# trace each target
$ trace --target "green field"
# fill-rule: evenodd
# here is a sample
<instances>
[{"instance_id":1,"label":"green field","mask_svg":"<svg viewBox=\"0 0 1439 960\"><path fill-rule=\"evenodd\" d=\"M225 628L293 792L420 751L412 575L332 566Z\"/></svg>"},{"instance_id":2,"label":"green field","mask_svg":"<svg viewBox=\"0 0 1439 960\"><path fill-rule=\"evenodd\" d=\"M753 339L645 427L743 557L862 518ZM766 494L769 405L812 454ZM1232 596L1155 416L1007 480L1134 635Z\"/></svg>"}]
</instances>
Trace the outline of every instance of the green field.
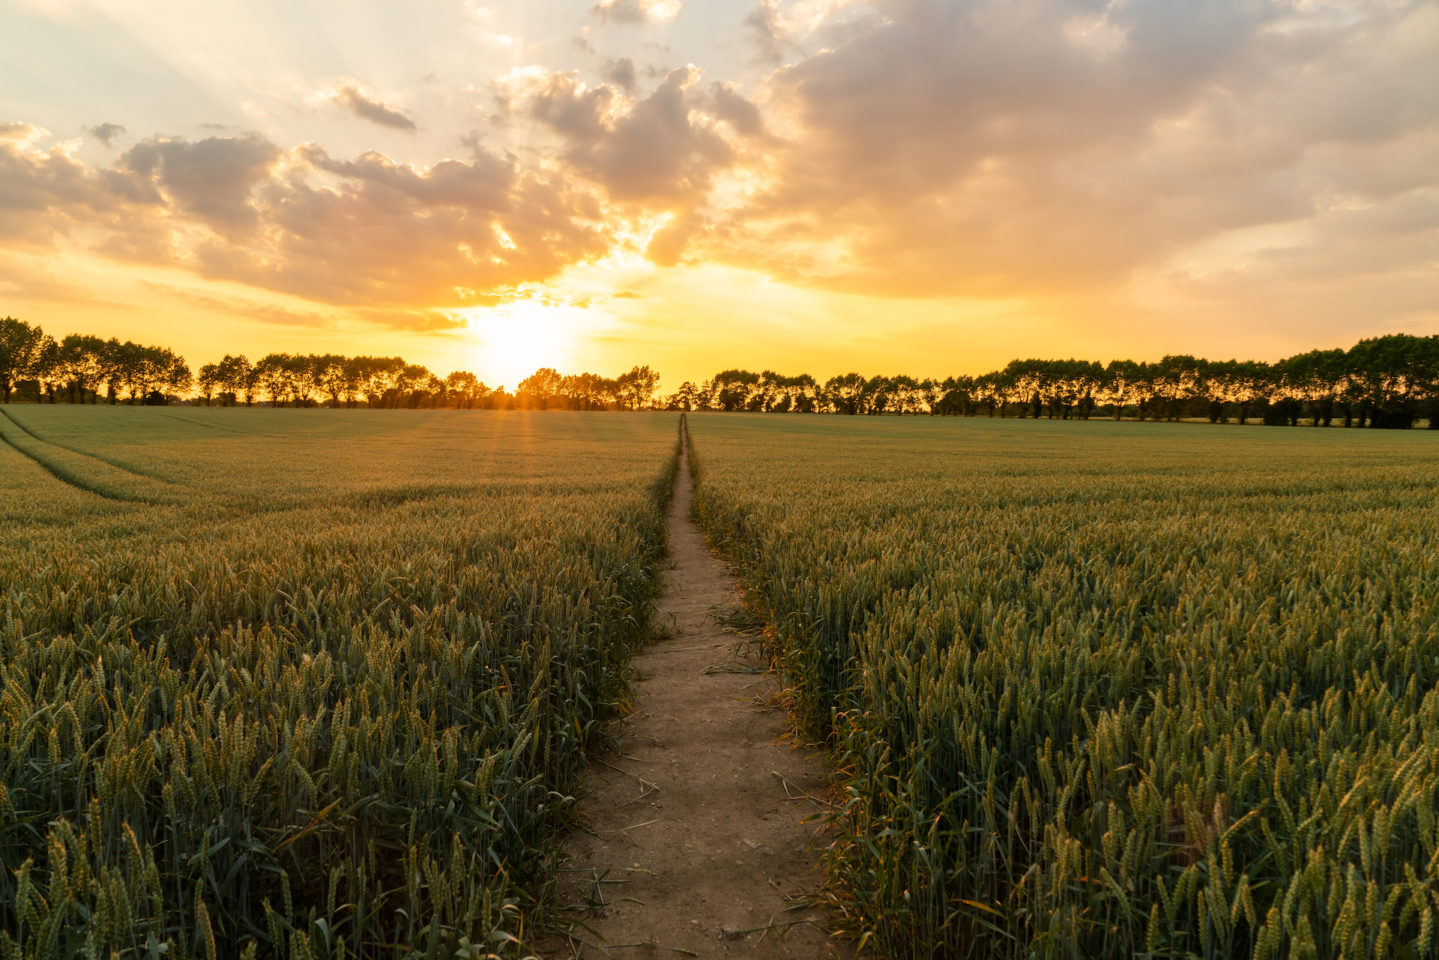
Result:
<instances>
[{"instance_id":1,"label":"green field","mask_svg":"<svg viewBox=\"0 0 1439 960\"><path fill-rule=\"evenodd\" d=\"M834 750L838 773L828 868L843 927L882 957L1434 957L1439 950L1439 447L1428 434L1123 423L690 414L699 519L744 578L804 729ZM646 634L675 459L675 417L608 414L71 407L4 407L0 426L0 958L521 956L555 873L557 835L573 814L576 777L625 691L627 657Z\"/></svg>"},{"instance_id":2,"label":"green field","mask_svg":"<svg viewBox=\"0 0 1439 960\"><path fill-rule=\"evenodd\" d=\"M849 930L888 957L1434 957L1439 891L1439 447L1430 436L1108 423L694 416L689 417L701 522L732 559L772 627L766 635L809 732L834 746L841 772L830 867Z\"/></svg>"},{"instance_id":3,"label":"green field","mask_svg":"<svg viewBox=\"0 0 1439 960\"><path fill-rule=\"evenodd\" d=\"M676 460L673 416L22 407L0 413L0 943L0 957L344 957L511 953L553 872L557 830L572 813L575 776L624 690L627 655L644 635L663 535L663 509Z\"/></svg>"}]
</instances>

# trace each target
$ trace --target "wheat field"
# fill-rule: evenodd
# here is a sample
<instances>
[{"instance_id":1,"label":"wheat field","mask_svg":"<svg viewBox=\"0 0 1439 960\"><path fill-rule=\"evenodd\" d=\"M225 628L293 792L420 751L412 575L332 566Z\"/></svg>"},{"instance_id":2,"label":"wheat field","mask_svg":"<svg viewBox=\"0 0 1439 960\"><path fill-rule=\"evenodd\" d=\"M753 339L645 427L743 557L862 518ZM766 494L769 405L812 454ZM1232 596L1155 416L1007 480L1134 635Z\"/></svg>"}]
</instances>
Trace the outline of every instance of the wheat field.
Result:
<instances>
[{"instance_id":1,"label":"wheat field","mask_svg":"<svg viewBox=\"0 0 1439 960\"><path fill-rule=\"evenodd\" d=\"M826 866L839 926L877 957L1433 957L1439 894L1439 509L1439 451L1425 434L1192 429L1188 425L769 417L689 416L697 517L743 578L800 726L836 758ZM577 776L628 695L626 662L646 634L664 540L663 509L677 465L674 418L643 415L11 407L0 418L0 958L525 956L558 868L558 838L575 817Z\"/></svg>"},{"instance_id":2,"label":"wheat field","mask_svg":"<svg viewBox=\"0 0 1439 960\"><path fill-rule=\"evenodd\" d=\"M573 816L576 775L626 691L625 662L645 631L664 537L663 510L676 462L673 418L638 416L11 407L0 418L0 948L0 958L517 956L554 874L558 832Z\"/></svg>"},{"instance_id":3,"label":"wheat field","mask_svg":"<svg viewBox=\"0 0 1439 960\"><path fill-rule=\"evenodd\" d=\"M883 957L1425 958L1439 955L1434 919L1439 906L1439 450L1427 436L1358 437L1351 432L1195 429L1183 424L817 420L690 416L699 520L733 561L770 626L766 639L808 732L836 750L839 773L828 863L846 929Z\"/></svg>"}]
</instances>

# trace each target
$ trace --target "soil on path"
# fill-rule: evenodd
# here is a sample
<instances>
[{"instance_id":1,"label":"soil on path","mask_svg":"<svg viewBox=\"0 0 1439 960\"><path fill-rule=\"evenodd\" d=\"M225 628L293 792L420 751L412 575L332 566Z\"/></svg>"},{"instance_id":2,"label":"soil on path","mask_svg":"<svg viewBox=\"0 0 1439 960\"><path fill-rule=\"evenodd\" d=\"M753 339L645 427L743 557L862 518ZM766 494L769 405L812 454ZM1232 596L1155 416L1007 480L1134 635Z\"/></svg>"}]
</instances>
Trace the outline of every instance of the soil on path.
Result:
<instances>
[{"instance_id":1,"label":"soil on path","mask_svg":"<svg viewBox=\"0 0 1439 960\"><path fill-rule=\"evenodd\" d=\"M820 883L818 825L801 821L820 811L824 772L819 758L789 742L777 687L743 637L716 622L740 602L735 582L689 516L692 485L683 453L668 519L670 555L656 621L669 635L651 644L633 660L637 675L634 710L623 722L619 752L594 764L582 784L583 821L568 844L568 863L560 887L561 903L592 908L579 918L570 940L546 951L553 958L761 957L788 960L849 956L847 948L826 935L822 911L809 900Z\"/></svg>"}]
</instances>

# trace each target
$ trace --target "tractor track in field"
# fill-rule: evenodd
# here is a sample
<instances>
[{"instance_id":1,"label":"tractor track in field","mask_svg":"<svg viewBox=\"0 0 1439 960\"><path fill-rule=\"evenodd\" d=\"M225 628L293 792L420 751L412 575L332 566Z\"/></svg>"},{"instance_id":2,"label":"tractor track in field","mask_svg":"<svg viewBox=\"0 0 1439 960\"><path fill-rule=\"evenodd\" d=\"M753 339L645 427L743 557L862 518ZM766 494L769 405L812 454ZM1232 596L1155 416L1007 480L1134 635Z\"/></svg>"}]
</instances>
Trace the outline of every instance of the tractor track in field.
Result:
<instances>
[{"instance_id":1,"label":"tractor track in field","mask_svg":"<svg viewBox=\"0 0 1439 960\"><path fill-rule=\"evenodd\" d=\"M194 419L170 413L163 413L162 416L168 419L193 425L232 436L247 436L246 432L229 427L208 423L199 419Z\"/></svg>"},{"instance_id":2,"label":"tractor track in field","mask_svg":"<svg viewBox=\"0 0 1439 960\"><path fill-rule=\"evenodd\" d=\"M127 503L144 503L151 502L143 498L126 496L101 488L74 474L64 467L21 445L0 426L0 440L18 454L35 464L56 480L71 487L112 502ZM0 410L0 414L7 423L38 443L44 444L49 442L40 439L12 418L7 412Z\"/></svg>"},{"instance_id":3,"label":"tractor track in field","mask_svg":"<svg viewBox=\"0 0 1439 960\"><path fill-rule=\"evenodd\" d=\"M5 409L0 409L0 413L14 426L23 433L39 443L52 446L78 456L90 459L141 479L155 481L174 487L182 486L159 473L143 470L117 460L80 449L71 445L40 436ZM25 455L39 462L38 458L22 450ZM98 492L87 487L81 486L90 492ZM118 499L102 493L101 495L113 499ZM41 463L49 471L49 465ZM12 448L21 449L11 443Z\"/></svg>"},{"instance_id":4,"label":"tractor track in field","mask_svg":"<svg viewBox=\"0 0 1439 960\"><path fill-rule=\"evenodd\" d=\"M690 517L692 486L685 446L668 515L669 553L655 622L669 631L637 654L633 711L622 721L618 752L594 762L581 787L581 828L570 837L559 890L562 912L571 918L568 933L541 944L547 958L575 958L760 957L793 960L851 956L848 946L828 936L817 894L822 881L820 827L805 819L826 812L823 764L819 756L789 741L779 687L745 637L719 623L740 601L735 581Z\"/></svg>"}]
</instances>

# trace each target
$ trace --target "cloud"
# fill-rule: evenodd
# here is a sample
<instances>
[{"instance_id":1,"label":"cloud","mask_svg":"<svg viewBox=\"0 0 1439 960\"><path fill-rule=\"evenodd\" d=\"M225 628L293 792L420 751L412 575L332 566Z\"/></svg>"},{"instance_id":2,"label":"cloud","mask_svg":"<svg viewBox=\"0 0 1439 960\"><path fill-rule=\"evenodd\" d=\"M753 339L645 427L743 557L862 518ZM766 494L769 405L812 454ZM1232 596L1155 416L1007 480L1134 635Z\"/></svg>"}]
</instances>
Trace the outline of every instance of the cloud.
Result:
<instances>
[{"instance_id":1,"label":"cloud","mask_svg":"<svg viewBox=\"0 0 1439 960\"><path fill-rule=\"evenodd\" d=\"M180 267L209 279L232 281L308 299L408 329L439 329L454 323L448 310L496 302L524 284L542 283L573 264L602 257L613 244L595 197L553 173L519 167L514 160L477 148L470 157L415 168L374 152L342 160L313 145L284 150L259 135L203 139L157 138L134 145L111 167L88 168L58 148L38 148L39 128L8 124L0 129L0 243L10 246L55 246L67 240L119 261ZM270 317L274 322L309 323L314 318L298 314Z\"/></svg>"},{"instance_id":2,"label":"cloud","mask_svg":"<svg viewBox=\"0 0 1439 960\"><path fill-rule=\"evenodd\" d=\"M604 79L627 92L633 92L636 86L636 70L634 61L630 58L620 58L607 61L603 73Z\"/></svg>"},{"instance_id":3,"label":"cloud","mask_svg":"<svg viewBox=\"0 0 1439 960\"><path fill-rule=\"evenodd\" d=\"M677 16L682 6L680 0L599 0L591 8L591 13L602 22L632 25L670 21Z\"/></svg>"},{"instance_id":4,"label":"cloud","mask_svg":"<svg viewBox=\"0 0 1439 960\"><path fill-rule=\"evenodd\" d=\"M85 127L84 130L107 147L111 145L113 140L125 134L127 129L122 125L106 122L92 127Z\"/></svg>"},{"instance_id":5,"label":"cloud","mask_svg":"<svg viewBox=\"0 0 1439 960\"><path fill-rule=\"evenodd\" d=\"M1439 268L1439 6L1414 0L1359 5L1332 0L1216 0L1207 4L1088 0L916 0L751 2L736 11L765 68L741 77L705 77L696 65L664 70L592 50L595 74L517 66L497 88L497 107L460 157L427 161L421 136L404 158L335 152L236 130L133 141L114 123L87 132L124 150L116 161L83 163L90 153L26 123L0 124L0 244L27 249L72 242L129 264L159 263L374 315L374 322L430 329L456 308L494 302L622 249L658 264L752 269L795 286L880 296L1038 303L1052 316L1067 302L1117 303L1128 297L1234 306L1242 300L1283 304L1297 315L1363 306L1343 285L1406 317L1432 299ZM414 120L347 82L331 97L356 115L396 130L415 130ZM678 15L679 3L607 0L591 11L608 24L651 24ZM672 53L646 46L644 63L673 62ZM615 34L590 23L591 36L610 41Z\"/></svg>"},{"instance_id":6,"label":"cloud","mask_svg":"<svg viewBox=\"0 0 1439 960\"><path fill-rule=\"evenodd\" d=\"M403 113L393 109L378 101L368 98L353 85L345 85L333 94L333 99L361 118L385 127L412 132L417 129L416 123Z\"/></svg>"},{"instance_id":7,"label":"cloud","mask_svg":"<svg viewBox=\"0 0 1439 960\"><path fill-rule=\"evenodd\" d=\"M700 73L695 67L670 70L655 90L642 99L630 100L608 85L588 87L569 74L550 73L540 77L528 95L529 116L560 136L565 145L561 153L570 170L603 187L608 198L635 212L689 208L705 202L716 174L731 164L735 151L714 128L713 108L692 92Z\"/></svg>"},{"instance_id":8,"label":"cloud","mask_svg":"<svg viewBox=\"0 0 1439 960\"><path fill-rule=\"evenodd\" d=\"M743 24L747 35L755 49L755 58L758 63L775 67L782 62L791 44L782 25L782 19L776 0L762 0L744 17Z\"/></svg>"},{"instance_id":9,"label":"cloud","mask_svg":"<svg viewBox=\"0 0 1439 960\"><path fill-rule=\"evenodd\" d=\"M766 135L765 125L761 112L755 104L736 91L732 85L715 82L710 89L710 107L716 119L726 122L739 134L746 137L762 137Z\"/></svg>"},{"instance_id":10,"label":"cloud","mask_svg":"<svg viewBox=\"0 0 1439 960\"><path fill-rule=\"evenodd\" d=\"M746 200L718 213L691 255L756 267L793 282L896 296L1057 296L1122 287L1140 272L1159 270L1197 245L1263 224L1307 223L1308 245L1328 243L1336 198L1363 206L1382 202L1384 191L1439 188L1439 166L1418 164L1414 135L1439 123L1439 9L1420 3L1363 6L1333 17L1311 5L1126 3L891 0L876 4L878 16L854 20L847 9L835 14L844 38L775 71L761 90L767 128L783 131L784 142L768 152L765 177ZM1411 267L1434 261L1417 241L1385 249ZM763 4L750 14L750 29L775 25L779 11Z\"/></svg>"},{"instance_id":11,"label":"cloud","mask_svg":"<svg viewBox=\"0 0 1439 960\"><path fill-rule=\"evenodd\" d=\"M703 230L706 224L703 218L693 213L687 213L675 218L654 232L644 252L647 259L658 266L672 267L681 263L684 252L694 237Z\"/></svg>"},{"instance_id":12,"label":"cloud","mask_svg":"<svg viewBox=\"0 0 1439 960\"><path fill-rule=\"evenodd\" d=\"M171 205L229 239L250 232L259 224L259 214L252 200L252 193L257 185L269 179L273 167L281 153L279 148L256 133L237 137L212 137L197 141L168 138L158 138L138 143L121 157L119 168L136 176L140 183L149 184L163 192ZM155 194L140 190L135 197L148 199Z\"/></svg>"},{"instance_id":13,"label":"cloud","mask_svg":"<svg viewBox=\"0 0 1439 960\"><path fill-rule=\"evenodd\" d=\"M483 152L468 161L450 159L421 170L372 152L350 161L335 160L318 148L306 147L291 155L296 168L328 174L339 183L321 186L297 174L271 180L261 198L271 229L265 243L247 247L218 243L203 245L197 252L199 270L207 276L236 280L330 303L357 306L464 306L524 283L542 282L571 264L602 255L609 245L604 230L587 222L598 212L589 197L546 175L518 170L511 162Z\"/></svg>"},{"instance_id":14,"label":"cloud","mask_svg":"<svg viewBox=\"0 0 1439 960\"><path fill-rule=\"evenodd\" d=\"M0 241L12 245L49 245L79 225L98 225L144 233L151 223L143 208L160 200L158 196L148 195L124 173L90 170L60 145L45 149L40 145L49 134L43 128L23 123L0 123Z\"/></svg>"},{"instance_id":15,"label":"cloud","mask_svg":"<svg viewBox=\"0 0 1439 960\"><path fill-rule=\"evenodd\" d=\"M171 285L142 280L141 286L164 297L178 300L213 313L222 313L284 326L322 328L336 325L338 317L316 311L294 310L244 297L211 295Z\"/></svg>"}]
</instances>

